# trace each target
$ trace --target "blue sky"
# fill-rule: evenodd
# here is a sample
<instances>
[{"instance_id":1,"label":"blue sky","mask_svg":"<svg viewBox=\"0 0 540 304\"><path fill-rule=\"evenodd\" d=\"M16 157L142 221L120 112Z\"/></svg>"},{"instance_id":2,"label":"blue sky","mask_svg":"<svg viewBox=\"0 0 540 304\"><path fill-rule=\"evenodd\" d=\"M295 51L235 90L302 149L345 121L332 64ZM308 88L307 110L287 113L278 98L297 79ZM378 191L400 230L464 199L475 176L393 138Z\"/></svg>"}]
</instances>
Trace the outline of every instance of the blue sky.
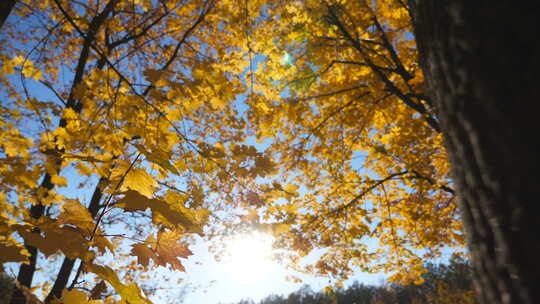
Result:
<instances>
[{"instance_id":1,"label":"blue sky","mask_svg":"<svg viewBox=\"0 0 540 304\"><path fill-rule=\"evenodd\" d=\"M257 301L271 294L279 294L286 295L300 288L303 284L307 284L314 290L321 290L330 283L327 278L299 274L288 270L282 265L274 261L264 261L258 268L254 269L253 265L239 265L235 257L231 257L232 261L216 261L213 256L208 250L208 243L200 242L193 246L194 255L186 261L186 274L165 272L174 277L184 278L183 285L179 288L186 288L183 298L183 304L194 304L205 303L209 304L237 302L242 299L250 298ZM375 275L358 272L346 284L351 283L355 280L368 284L378 284L382 282L385 276L381 274ZM302 283L294 283L284 279L288 275L295 275L302 279ZM170 289L164 289L159 293L170 293ZM258 251L252 247L251 251ZM314 259L308 257L308 261ZM174 291L178 294L178 290Z\"/></svg>"},{"instance_id":2,"label":"blue sky","mask_svg":"<svg viewBox=\"0 0 540 304\"><path fill-rule=\"evenodd\" d=\"M194 255L182 263L186 266L186 273L172 272L159 267L156 273L160 279L150 282L159 288L158 295L155 299L155 304L164 303L159 299L161 295L165 298L182 300L186 304L195 304L204 303L208 304L237 302L241 299L250 298L257 301L271 294L288 294L300 288L303 284L307 284L314 290L320 290L331 283L327 278L304 275L292 272L277 262L262 259L258 262L243 260L251 254L256 255L262 250L270 251L269 247L258 248L254 246L245 248L247 255L240 254L224 261L217 261L208 249L209 244L201 239L196 237L196 243L191 247ZM78 197L82 203L88 203L93 188L90 182L87 190L81 190L76 188L82 179L78 178L74 170L67 169L61 174L69 179L69 187L60 190L68 197ZM374 275L366 274L358 271L346 282L346 286L356 280L366 284L380 284L386 276L382 274ZM42 100L54 100L55 98L47 89L29 80L29 88L34 96ZM304 282L296 283L285 280L286 275L295 275L301 278ZM260 56L255 56L254 63L256 67L264 58ZM315 256L308 256L306 262L315 262ZM43 276L36 278L37 283L48 279ZM177 283L177 279L182 279L182 283ZM255 144L255 140L248 143ZM240 111L244 110L240 105Z\"/></svg>"},{"instance_id":3,"label":"blue sky","mask_svg":"<svg viewBox=\"0 0 540 304\"><path fill-rule=\"evenodd\" d=\"M209 250L209 243L199 238L195 238L196 243L190 247L194 254L189 259L182 261L186 268L186 273L170 271L160 267L154 273L158 279L148 282L158 288L157 296L153 297L154 303L180 303L180 299L186 304L205 303L209 304L220 303L232 303L243 299L250 298L257 301L271 294L280 294L285 295L297 290L305 284L309 285L313 290L321 290L331 283L327 278L301 274L293 272L278 262L266 259L258 261L256 260L247 265L233 256L222 261L217 261ZM93 186L98 178L89 178L80 177L75 169L68 167L63 169L61 175L68 178L68 186L58 188L59 193L71 198L78 198L83 204L87 204L92 194ZM34 284L41 284L54 278L61 259L55 261L47 260L41 255L42 265L46 267L46 272L35 277ZM27 84L31 94L41 100L52 100L56 98L45 88L29 78ZM351 283L355 280L368 284L376 284L382 282L384 275L370 275L359 272L347 282ZM245 143L255 145L262 151L269 143L267 139L260 145L253 138L249 138ZM271 247L267 244L261 248L246 248L248 257L251 251L263 250L270 251ZM286 280L287 275L293 275L302 279L301 283ZM14 264L7 268L9 273L16 274L18 270ZM306 262L315 262L315 256L307 256ZM88 183L81 189L79 185L84 182ZM174 300L179 302L164 301L160 299ZM40 126L28 126L32 129ZM237 102L242 103L242 98ZM182 282L178 283L179 278Z\"/></svg>"}]
</instances>

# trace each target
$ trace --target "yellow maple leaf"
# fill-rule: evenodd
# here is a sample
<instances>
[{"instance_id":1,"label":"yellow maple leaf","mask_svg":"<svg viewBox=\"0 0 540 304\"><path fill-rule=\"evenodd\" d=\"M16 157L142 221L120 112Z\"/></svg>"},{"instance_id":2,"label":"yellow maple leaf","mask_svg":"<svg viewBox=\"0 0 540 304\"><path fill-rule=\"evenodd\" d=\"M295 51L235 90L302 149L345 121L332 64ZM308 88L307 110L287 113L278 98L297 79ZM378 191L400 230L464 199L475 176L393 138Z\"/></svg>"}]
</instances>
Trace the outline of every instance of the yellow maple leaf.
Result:
<instances>
[{"instance_id":1,"label":"yellow maple leaf","mask_svg":"<svg viewBox=\"0 0 540 304\"><path fill-rule=\"evenodd\" d=\"M147 173L145 169L139 168L130 168L130 163L124 162L112 170L111 177L112 184L116 185L121 182L119 189L119 191L134 190L148 197L152 196L157 183L151 175Z\"/></svg>"},{"instance_id":2,"label":"yellow maple leaf","mask_svg":"<svg viewBox=\"0 0 540 304\"><path fill-rule=\"evenodd\" d=\"M56 185L62 187L63 187L67 186L67 179L64 177L57 175L53 175L51 178L51 182Z\"/></svg>"},{"instance_id":3,"label":"yellow maple leaf","mask_svg":"<svg viewBox=\"0 0 540 304\"><path fill-rule=\"evenodd\" d=\"M161 79L164 74L164 71L160 70L151 69L147 69L143 74L150 82L155 83Z\"/></svg>"},{"instance_id":4,"label":"yellow maple leaf","mask_svg":"<svg viewBox=\"0 0 540 304\"><path fill-rule=\"evenodd\" d=\"M271 174L275 171L275 163L272 162L268 157L264 156L260 156L256 157L255 162L256 169L255 170L257 175L261 176L262 177Z\"/></svg>"},{"instance_id":5,"label":"yellow maple leaf","mask_svg":"<svg viewBox=\"0 0 540 304\"><path fill-rule=\"evenodd\" d=\"M82 162L77 162L75 165L75 167L80 175L89 176L91 176L93 172L92 168L88 167L87 165Z\"/></svg>"},{"instance_id":6,"label":"yellow maple leaf","mask_svg":"<svg viewBox=\"0 0 540 304\"><path fill-rule=\"evenodd\" d=\"M184 242L180 242L179 239L182 235L177 232L171 231L163 231L158 234L158 238L150 245L154 248L150 248L144 244L136 244L132 245L131 254L137 256L138 263L146 267L149 263L149 260L153 260L155 265L162 266L171 265L172 269L181 271L185 271L185 269L178 258L186 258L193 254L188 248L188 244Z\"/></svg>"},{"instance_id":7,"label":"yellow maple leaf","mask_svg":"<svg viewBox=\"0 0 540 304\"><path fill-rule=\"evenodd\" d=\"M147 160L153 163L158 165L164 169L165 169L175 174L179 173L177 169L170 163L170 156L168 156L166 152L160 151L154 150L156 151L149 151L148 149L141 145L135 145L140 152L144 154Z\"/></svg>"},{"instance_id":8,"label":"yellow maple leaf","mask_svg":"<svg viewBox=\"0 0 540 304\"><path fill-rule=\"evenodd\" d=\"M130 190L124 193L124 197L119 200L117 205L127 211L141 211L149 208L152 210L154 221L158 223L161 223L171 228L181 226L186 232L203 233L202 228L208 214L208 210L204 209L198 210L194 210L183 207L178 202L174 203L156 199L149 199L136 191Z\"/></svg>"},{"instance_id":9,"label":"yellow maple leaf","mask_svg":"<svg viewBox=\"0 0 540 304\"><path fill-rule=\"evenodd\" d=\"M63 204L61 208L61 212L58 218L59 224L70 224L80 228L89 233L93 230L95 224L94 223L91 215L87 208L80 203L78 199L66 199Z\"/></svg>"},{"instance_id":10,"label":"yellow maple leaf","mask_svg":"<svg viewBox=\"0 0 540 304\"><path fill-rule=\"evenodd\" d=\"M85 261L91 260L94 256L93 252L89 251L89 244L82 231L77 228L67 226L59 228L58 223L48 220L38 225L38 226L42 233L35 233L33 227L21 225L14 225L14 227L17 231L29 245L39 248L46 256L50 256L60 250L67 256L72 259L79 258Z\"/></svg>"},{"instance_id":11,"label":"yellow maple leaf","mask_svg":"<svg viewBox=\"0 0 540 304\"><path fill-rule=\"evenodd\" d=\"M121 297L123 300L131 304L152 304L143 294L139 287L134 283L127 285L121 283L117 275L110 267L104 266L89 263L85 265L86 270L93 273L97 275L102 279L110 283L115 290Z\"/></svg>"},{"instance_id":12,"label":"yellow maple leaf","mask_svg":"<svg viewBox=\"0 0 540 304\"><path fill-rule=\"evenodd\" d=\"M149 266L149 261L152 260L156 260L157 258L153 250L145 245L146 244L133 244L132 247L130 254L137 257L137 263L145 267Z\"/></svg>"},{"instance_id":13,"label":"yellow maple leaf","mask_svg":"<svg viewBox=\"0 0 540 304\"><path fill-rule=\"evenodd\" d=\"M87 295L83 291L77 290L69 290L65 289L62 293L62 299L61 303L68 304L97 304L102 303L102 301L96 300L89 300L87 299Z\"/></svg>"},{"instance_id":14,"label":"yellow maple leaf","mask_svg":"<svg viewBox=\"0 0 540 304\"><path fill-rule=\"evenodd\" d=\"M7 262L20 262L27 263L29 254L27 250L21 245L14 242L10 244L1 239L3 237L0 237L0 265Z\"/></svg>"},{"instance_id":15,"label":"yellow maple leaf","mask_svg":"<svg viewBox=\"0 0 540 304\"><path fill-rule=\"evenodd\" d=\"M288 193L287 194L295 196L299 195L298 194L297 190L299 189L299 186L294 184L288 184L284 187L284 191Z\"/></svg>"},{"instance_id":16,"label":"yellow maple leaf","mask_svg":"<svg viewBox=\"0 0 540 304\"><path fill-rule=\"evenodd\" d=\"M124 180L123 187L127 189L135 190L144 195L150 198L154 192L154 189L157 183L151 175L146 172L146 170L139 168L135 168L130 171L126 176Z\"/></svg>"}]
</instances>

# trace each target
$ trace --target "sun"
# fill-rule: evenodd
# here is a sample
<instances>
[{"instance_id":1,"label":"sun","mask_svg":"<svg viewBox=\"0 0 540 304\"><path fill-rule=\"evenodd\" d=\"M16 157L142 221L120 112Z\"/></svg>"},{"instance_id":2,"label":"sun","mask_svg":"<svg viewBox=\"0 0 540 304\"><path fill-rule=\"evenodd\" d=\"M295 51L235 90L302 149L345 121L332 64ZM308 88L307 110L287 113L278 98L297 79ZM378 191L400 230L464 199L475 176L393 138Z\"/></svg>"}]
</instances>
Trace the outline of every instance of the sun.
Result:
<instances>
[{"instance_id":1,"label":"sun","mask_svg":"<svg viewBox=\"0 0 540 304\"><path fill-rule=\"evenodd\" d=\"M225 261L227 271L234 280L238 282L246 283L253 281L259 280L267 276L276 269L276 264L271 258L273 237L267 234L256 232L237 234L227 242L226 251L227 257Z\"/></svg>"}]
</instances>

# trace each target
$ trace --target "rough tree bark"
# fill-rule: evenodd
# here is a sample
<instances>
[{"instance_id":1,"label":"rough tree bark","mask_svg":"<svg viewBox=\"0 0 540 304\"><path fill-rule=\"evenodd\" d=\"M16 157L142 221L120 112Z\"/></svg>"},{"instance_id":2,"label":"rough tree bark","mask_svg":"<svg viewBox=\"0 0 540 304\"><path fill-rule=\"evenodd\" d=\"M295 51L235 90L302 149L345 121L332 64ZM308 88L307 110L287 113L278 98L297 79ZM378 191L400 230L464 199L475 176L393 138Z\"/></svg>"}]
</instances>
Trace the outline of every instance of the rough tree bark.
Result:
<instances>
[{"instance_id":1,"label":"rough tree bark","mask_svg":"<svg viewBox=\"0 0 540 304\"><path fill-rule=\"evenodd\" d=\"M535 229L540 222L540 136L538 132L540 93L539 87L540 49L538 7L534 2L445 0L410 0L411 9L420 57L431 95L435 102L450 158L455 183L459 193L462 216L475 271L475 285L480 303L540 303L540 233Z\"/></svg>"}]
</instances>

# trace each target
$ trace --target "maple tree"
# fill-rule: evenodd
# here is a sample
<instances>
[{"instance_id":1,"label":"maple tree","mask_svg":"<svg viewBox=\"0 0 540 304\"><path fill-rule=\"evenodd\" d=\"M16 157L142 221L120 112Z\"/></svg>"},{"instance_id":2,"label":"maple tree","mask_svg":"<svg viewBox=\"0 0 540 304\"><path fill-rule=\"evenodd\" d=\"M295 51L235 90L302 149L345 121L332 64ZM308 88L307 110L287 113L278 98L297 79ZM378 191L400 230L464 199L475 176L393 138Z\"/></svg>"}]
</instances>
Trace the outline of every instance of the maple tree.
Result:
<instances>
[{"instance_id":1,"label":"maple tree","mask_svg":"<svg viewBox=\"0 0 540 304\"><path fill-rule=\"evenodd\" d=\"M259 34L274 37L271 42L256 50L268 54L269 59L259 77L264 95L272 97L252 120L264 136L274 136L276 144L272 148L285 168L283 174L309 190L307 196L286 189L290 204L277 203L266 211L269 216L298 224L284 234L282 243L304 255L314 248L329 248L311 271L346 277L354 266L372 265L395 273L393 279L411 281L424 271L419 263L422 259L437 256L440 248L465 246L457 206L459 200L476 276L476 287L481 303L536 303L539 298L535 283L539 278L538 264L535 258L537 238L533 228L538 221L538 207L532 203L538 194L537 166L538 137L534 134L537 91L535 72L539 66L534 54L539 47L530 30L539 26L529 6L482 1L473 4L463 1L419 1L308 1L278 2L268 14L273 17ZM362 239L377 239L379 246L370 251ZM271 200L281 188L269 186L264 195ZM290 90L290 98L278 99L284 87ZM508 76L517 70L521 74L509 81ZM273 22L285 18L287 23ZM496 33L506 33L502 39ZM448 158L452 163L452 178Z\"/></svg>"},{"instance_id":2,"label":"maple tree","mask_svg":"<svg viewBox=\"0 0 540 304\"><path fill-rule=\"evenodd\" d=\"M80 2L55 0L51 1L19 1L11 13L14 22L2 26L2 93L6 100L2 105L1 140L1 262L19 262L20 267L12 303L25 303L27 298L36 301L30 289L40 263L57 272L52 286L41 286L46 302L83 303L100 299L98 292L85 293L77 289L102 290L103 281L107 282L126 303L149 303L134 281L136 271L167 265L176 270L185 270L180 259L192 255L186 242L191 234L202 234L211 210L220 208L218 203L208 206L207 193L216 193L231 196L240 184L245 189L255 176L263 176L272 170L272 163L265 155L242 144L242 121L232 100L245 90L238 76L247 64L233 42L235 31L242 30L228 24L222 16L233 16L230 5L213 1L93 1ZM136 255L139 264L129 264L122 281L106 255ZM95 286L81 277L89 273L95 276ZM233 35L228 37L215 35L220 30ZM212 202L218 202L224 197L216 196ZM60 252L64 257L54 265ZM40 261L39 254L48 257Z\"/></svg>"},{"instance_id":3,"label":"maple tree","mask_svg":"<svg viewBox=\"0 0 540 304\"><path fill-rule=\"evenodd\" d=\"M531 286L539 277L530 240L536 240L532 229L539 213L525 202L535 198L537 181L528 174L539 166L527 131L534 130L533 117L523 116L523 109L504 104L507 99L534 100L533 64L525 75L510 82L496 72L528 65L534 50L506 62L517 51L510 39L498 56L479 58L471 44L488 53L502 43L487 32L481 12L514 12L511 19L494 21L500 31L531 29L537 23L516 17L523 13L520 7L477 5L456 4L393 0L367 1L200 1L116 0L104 1L3 1L2 8L1 84L4 101L0 109L0 218L0 261L21 264L12 303L22 303L30 291L40 252L50 257L42 262L51 264L58 251L64 256L52 287L43 287L47 303L58 299L79 304L100 297L82 292L80 276L94 273L96 290L106 281L126 303L147 303L131 272L169 264L172 269L184 270L180 259L190 255L186 240L193 233L212 237L240 227L266 229L275 235L283 259L290 261L295 269L332 276L339 284L355 270L391 272L393 281L421 283L424 260L441 256L443 249L466 247L455 187L458 191L481 298L486 303L534 302L538 297ZM122 280L104 256L111 253L137 257ZM217 210L248 209L240 218L219 219ZM299 262L316 249L324 249L314 266ZM89 201L72 189L78 181L81 194L93 191ZM529 116L535 112L529 102L523 104ZM517 35L524 46L529 44L528 36ZM265 151L245 139L259 140ZM10 11L15 22L4 22ZM464 29L473 33L461 38Z\"/></svg>"},{"instance_id":4,"label":"maple tree","mask_svg":"<svg viewBox=\"0 0 540 304\"><path fill-rule=\"evenodd\" d=\"M539 298L535 284L540 277L536 257L538 237L533 231L539 215L537 204L538 179L534 173L538 168L538 136L534 135L537 91L535 72L539 66L534 53L539 48L530 29L538 27L538 20L530 13L531 7L509 3L450 1L295 1L276 6L270 15L290 20L289 24L272 23L278 45L270 55L274 75L265 71L260 80L270 84L280 80L293 90L292 97L280 104L275 103L261 110L274 114L258 116L255 122L265 130L283 130L275 147L281 162L304 170L288 176L313 190L313 195L299 198L296 205L277 204L270 213L285 220L300 220L300 227L290 232L282 241L305 255L312 248L330 248L316 266L318 271L339 277L347 274L355 264L361 267L372 261L381 261L380 267L392 271L410 267L412 271L397 272L393 279L412 279L422 272L418 262L423 257L437 255L437 249L446 246L461 246L464 242L457 213L456 187L476 275L476 289L482 303L536 303ZM363 236L377 238L381 247L370 253L359 239ZM452 179L449 175L447 150L452 164ZM518 70L519 77L507 77ZM276 124L285 128L264 128ZM279 53L287 55L280 62ZM505 33L501 39L496 33Z\"/></svg>"},{"instance_id":5,"label":"maple tree","mask_svg":"<svg viewBox=\"0 0 540 304\"><path fill-rule=\"evenodd\" d=\"M424 270L422 266L424 260L440 256L444 247L465 247L440 126L431 99L426 95L423 74L417 61L418 56L407 6L395 1L354 1L329 3L318 1L277 2L267 8L270 18L260 21L252 36L253 41L266 41L254 46L254 52L266 55L265 67L258 71L255 82L261 93L251 100L253 113L249 121L255 125L260 137L271 137L273 141L268 151L277 158L281 170L274 183L261 186L259 195L268 205L264 216L292 226L281 234L280 241L283 247L292 249L290 259L295 262L315 248L327 249L317 263L303 268L308 271L332 276L338 281L347 278L357 266L364 271L384 271L393 273L394 281L417 282ZM273 20L282 18L290 21L280 24ZM288 187L277 182L282 179L288 180ZM288 90L288 96L281 98L282 90ZM263 40L271 32L272 41ZM376 246L366 246L370 241Z\"/></svg>"}]
</instances>

